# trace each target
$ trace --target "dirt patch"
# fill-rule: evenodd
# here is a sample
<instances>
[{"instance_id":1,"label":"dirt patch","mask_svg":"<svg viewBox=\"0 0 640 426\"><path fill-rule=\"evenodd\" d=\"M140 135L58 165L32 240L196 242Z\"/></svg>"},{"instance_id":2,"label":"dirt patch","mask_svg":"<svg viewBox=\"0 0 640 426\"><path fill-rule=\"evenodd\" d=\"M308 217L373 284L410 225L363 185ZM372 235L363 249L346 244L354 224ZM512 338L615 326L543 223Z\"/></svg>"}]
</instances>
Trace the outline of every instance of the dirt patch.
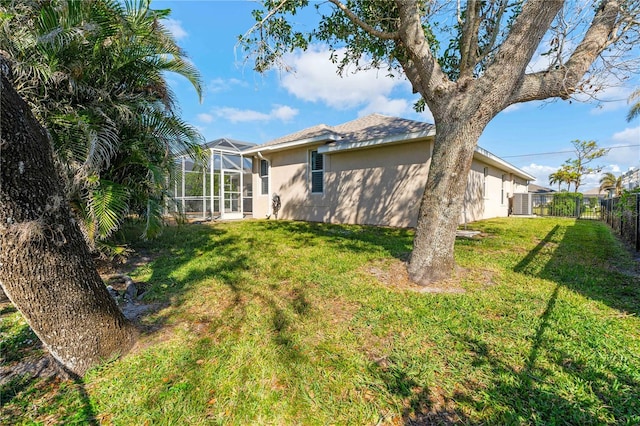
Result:
<instances>
[{"instance_id":1,"label":"dirt patch","mask_svg":"<svg viewBox=\"0 0 640 426\"><path fill-rule=\"evenodd\" d=\"M125 259L121 257L113 259L95 258L94 261L98 272L105 282L110 276L117 275L127 275L139 267L146 265L155 260L159 256L146 251L138 251L129 254Z\"/></svg>"},{"instance_id":2,"label":"dirt patch","mask_svg":"<svg viewBox=\"0 0 640 426\"><path fill-rule=\"evenodd\" d=\"M474 270L458 267L454 271L451 278L446 279L428 286L421 286L414 283L409 278L406 266L406 262L396 259L388 260L373 262L363 267L363 272L374 277L382 284L387 287L401 291L411 291L421 293L465 293L466 291L461 284L462 281L471 281L480 283L484 286L493 286L492 275L491 271L481 270Z\"/></svg>"},{"instance_id":3,"label":"dirt patch","mask_svg":"<svg viewBox=\"0 0 640 426\"><path fill-rule=\"evenodd\" d=\"M111 288L112 293L125 317L140 327L140 321L143 316L161 309L163 305L157 303L149 304L143 303L143 297L149 287L148 283L139 281L133 281L128 274L140 267L148 264L155 260L155 256L147 252L137 252L124 259L96 259L96 267L104 283ZM134 294L127 294L129 284L133 284L135 289Z\"/></svg>"}]
</instances>

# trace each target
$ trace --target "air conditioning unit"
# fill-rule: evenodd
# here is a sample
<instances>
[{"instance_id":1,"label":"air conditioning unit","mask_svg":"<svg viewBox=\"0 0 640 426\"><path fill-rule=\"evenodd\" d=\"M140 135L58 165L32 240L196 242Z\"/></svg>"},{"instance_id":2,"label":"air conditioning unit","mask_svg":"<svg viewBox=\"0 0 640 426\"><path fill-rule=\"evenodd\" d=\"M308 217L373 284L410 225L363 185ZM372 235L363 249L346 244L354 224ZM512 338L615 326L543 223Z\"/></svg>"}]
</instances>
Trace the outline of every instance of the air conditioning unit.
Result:
<instances>
[{"instance_id":1,"label":"air conditioning unit","mask_svg":"<svg viewBox=\"0 0 640 426\"><path fill-rule=\"evenodd\" d=\"M513 195L513 210L512 215L532 215L532 194L528 193L517 193Z\"/></svg>"}]
</instances>

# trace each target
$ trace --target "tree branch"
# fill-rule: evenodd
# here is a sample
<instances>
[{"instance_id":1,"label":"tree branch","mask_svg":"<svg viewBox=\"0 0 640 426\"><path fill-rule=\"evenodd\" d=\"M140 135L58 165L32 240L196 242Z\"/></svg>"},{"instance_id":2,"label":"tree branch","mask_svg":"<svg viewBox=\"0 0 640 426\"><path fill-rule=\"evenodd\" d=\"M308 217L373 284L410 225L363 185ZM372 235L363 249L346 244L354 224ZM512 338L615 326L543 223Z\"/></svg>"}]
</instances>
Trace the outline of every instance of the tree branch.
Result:
<instances>
[{"instance_id":1,"label":"tree branch","mask_svg":"<svg viewBox=\"0 0 640 426\"><path fill-rule=\"evenodd\" d=\"M508 0L504 0L500 2L498 11L496 12L496 16L494 26L491 33L490 41L482 52L480 52L476 61L476 64L482 62L490 53L494 49L497 38L500 31L501 23L505 12L508 5Z\"/></svg>"},{"instance_id":2,"label":"tree branch","mask_svg":"<svg viewBox=\"0 0 640 426\"><path fill-rule=\"evenodd\" d=\"M620 6L616 0L608 0L602 3L583 39L573 52L566 64L557 70L540 72L525 75L508 100L509 104L555 97L566 99L577 90L577 86L589 69L591 65L616 36L614 31L619 23Z\"/></svg>"},{"instance_id":3,"label":"tree branch","mask_svg":"<svg viewBox=\"0 0 640 426\"><path fill-rule=\"evenodd\" d=\"M491 82L517 82L524 73L540 42L564 3L562 0L532 0L525 3L521 13L516 19L508 36L497 52L493 61L481 79Z\"/></svg>"},{"instance_id":4,"label":"tree branch","mask_svg":"<svg viewBox=\"0 0 640 426\"><path fill-rule=\"evenodd\" d=\"M476 0L468 0L467 5L460 43L460 66L459 75L461 79L473 77L473 71L477 63L478 41L478 34L481 22L480 9L480 3Z\"/></svg>"},{"instance_id":5,"label":"tree branch","mask_svg":"<svg viewBox=\"0 0 640 426\"><path fill-rule=\"evenodd\" d=\"M416 0L395 0L398 8L400 23L397 42L405 51L408 59L400 61L402 66L413 85L414 90L420 92L431 109L433 104L443 100L442 95L451 90L454 85L442 70L436 59L433 55L425 36Z\"/></svg>"},{"instance_id":6,"label":"tree branch","mask_svg":"<svg viewBox=\"0 0 640 426\"><path fill-rule=\"evenodd\" d=\"M399 36L398 32L392 32L392 33L381 31L376 29L371 25L367 23L361 19L345 5L339 0L328 0L346 14L349 19L356 25L366 32L375 37L385 40L397 40Z\"/></svg>"}]
</instances>

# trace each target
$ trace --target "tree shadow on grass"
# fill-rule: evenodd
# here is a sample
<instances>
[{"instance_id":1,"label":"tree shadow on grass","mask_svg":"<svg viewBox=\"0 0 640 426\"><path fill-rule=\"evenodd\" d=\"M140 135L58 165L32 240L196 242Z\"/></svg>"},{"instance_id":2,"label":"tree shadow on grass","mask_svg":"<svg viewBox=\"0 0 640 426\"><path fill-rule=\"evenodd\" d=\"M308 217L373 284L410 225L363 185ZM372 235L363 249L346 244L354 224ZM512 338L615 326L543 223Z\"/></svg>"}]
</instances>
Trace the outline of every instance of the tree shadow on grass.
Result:
<instances>
[{"instance_id":1,"label":"tree shadow on grass","mask_svg":"<svg viewBox=\"0 0 640 426\"><path fill-rule=\"evenodd\" d=\"M153 258L152 262L146 266L150 275L146 281L146 293L144 303L156 303L160 308L170 306L178 309L198 295L194 294L207 279L214 279L232 292L232 296L220 312L205 319L203 324L196 324L201 321L194 317L193 326L203 325L209 337L220 328L227 328L238 333L246 318L246 308L249 301L261 304L270 319L272 341L281 349L282 361L291 368L297 368L306 361L305 349L300 346L295 324L298 319L308 315L313 309L303 285L294 284L279 289L277 283L260 287L252 285L247 275L254 265L251 250L265 249L265 242L250 235L235 236L223 226L192 226L167 228L164 237L158 240L138 243L138 248L150 252ZM322 240L335 245L338 250L365 252L374 247L380 248L387 253L400 257L410 250L411 236L406 230L328 225L298 222L272 222L264 221L253 225L254 232L283 232L291 242L294 249L303 249ZM87 424L95 424L95 414L82 382L76 381L74 385L63 390L51 390L54 405L56 400L73 399L79 407L77 417ZM24 391L28 391L36 385L45 388L54 387L56 383L40 379L33 379L25 376L6 383L1 390L3 394L3 405L10 405L18 400ZM150 335L164 328L171 319L171 310L143 313L136 321L144 334ZM187 267L188 263L196 261L199 257L214 257L214 262L203 262L203 266ZM202 342L211 342L208 337L203 337Z\"/></svg>"},{"instance_id":2,"label":"tree shadow on grass","mask_svg":"<svg viewBox=\"0 0 640 426\"><path fill-rule=\"evenodd\" d=\"M403 423L410 426L453 425L469 423L469 418L463 411L457 408L447 406L442 395L437 394L430 387L420 383L399 365L391 359L386 358L374 363L370 366L371 373L381 379L384 385L386 392L403 401L403 408L401 414Z\"/></svg>"},{"instance_id":3,"label":"tree shadow on grass","mask_svg":"<svg viewBox=\"0 0 640 426\"><path fill-rule=\"evenodd\" d=\"M242 231L233 226L184 226L179 234L165 235L160 245L148 247L155 250L157 255L149 268L147 301L160 303L172 308L144 316L141 320L147 324L144 332L151 335L162 329L176 317L183 322L191 334L204 347L190 349L188 357L176 361L172 369L193 368L193 358L199 352L205 353L207 345L214 345L221 339L234 339L246 331L243 327L258 311L263 318L280 361L292 375L298 369L308 369L310 349L301 337L297 323L312 314L316 308L312 305L305 282L298 282L286 271L276 271L272 278L260 273L260 277L253 277L257 272L256 262L265 261L265 253L272 253L275 260L280 256L281 244L294 251L325 243L339 251L362 253L373 250L401 258L410 250L412 239L410 231L397 229L345 226L283 221L254 221ZM190 310L198 299L206 306L208 299L216 302L208 311L188 318L178 311ZM165 397L154 390L148 396L149 405ZM197 264L198 257L207 257L206 261ZM272 232L274 236L273 242L268 237ZM178 240L171 243L175 235ZM280 259L285 266L286 259Z\"/></svg>"},{"instance_id":4,"label":"tree shadow on grass","mask_svg":"<svg viewBox=\"0 0 640 426\"><path fill-rule=\"evenodd\" d=\"M565 226L560 233L558 224L514 269L515 272L538 277L556 282L563 287L579 293L588 298L602 302L624 314L640 315L640 276L627 273L617 264L622 261L616 240L604 223L588 220L576 220L574 226ZM542 251L552 252L542 255Z\"/></svg>"},{"instance_id":5,"label":"tree shadow on grass","mask_svg":"<svg viewBox=\"0 0 640 426\"><path fill-rule=\"evenodd\" d=\"M8 375L0 377L0 424L25 424L29 422L39 422L44 421L51 424L54 420L57 424L74 424L99 425L83 380L79 378L75 378L49 355L42 357L28 359L14 365L15 369ZM46 404L34 404L34 400L46 400Z\"/></svg>"},{"instance_id":6,"label":"tree shadow on grass","mask_svg":"<svg viewBox=\"0 0 640 426\"><path fill-rule=\"evenodd\" d=\"M283 353L293 359L300 357L291 338L291 326L296 316L306 315L311 308L304 289L299 285L281 292L275 278L271 285L256 285L251 274L255 271L255 258L251 252L263 250L273 251L274 257L278 256L277 247L271 247L268 240L250 235L231 235L224 226L184 226L180 231L180 243L175 246L171 244L172 236L165 237L162 244L155 248L159 255L151 265L151 275L148 281L150 287L145 297L149 301L174 308L179 308L191 299L201 297L195 292L205 291L206 281L212 279L212 286L224 286L232 293L222 298L226 303L219 312L204 313L196 322L211 334L221 327L237 333L246 318L246 304L254 302L261 303L270 312L274 341L286 349ZM251 232L279 232L291 233L287 236L302 245L308 240L313 241L314 233L310 235L305 226L283 227L284 222L264 222L253 222ZM142 332L151 334L159 330L165 325L172 313L168 311L160 314L152 313L142 316L141 322L147 322ZM195 264L177 277L176 271L195 259L205 256L207 260L200 265Z\"/></svg>"},{"instance_id":7,"label":"tree shadow on grass","mask_svg":"<svg viewBox=\"0 0 640 426\"><path fill-rule=\"evenodd\" d=\"M256 228L266 231L276 230L289 233L293 247L302 248L317 245L319 241L325 241L336 245L336 249L348 250L357 253L369 252L373 249L381 249L389 255L405 261L412 249L413 239L413 232L405 228L397 228L353 225L345 225L284 220L286 221L262 221L255 224Z\"/></svg>"},{"instance_id":8,"label":"tree shadow on grass","mask_svg":"<svg viewBox=\"0 0 640 426\"><path fill-rule=\"evenodd\" d=\"M215 277L236 294L236 309L241 306L243 294L250 296L253 289L246 285L248 279L246 275L254 266L253 250L272 251L275 260L279 255L277 247L272 247L267 239L245 235L239 237L229 235L225 227L211 226L187 225L169 231L172 235L165 235L159 245L153 242L142 247L148 250L155 250L156 258L150 266L151 275L148 280L149 288L145 296L146 301L159 303L161 307L169 306L180 307L185 301L185 295L191 288L193 283ZM347 226L288 221L265 221L254 221L251 226L251 231L257 233L272 233L285 234L291 248L303 250L324 242L334 245L336 250L359 253L381 250L385 253L405 260L411 249L412 234L406 229ZM176 279L176 271L201 256L215 257L215 261L202 268L191 268L187 274ZM152 322L147 322L146 333L161 329L166 322L166 316L154 315L152 311L150 315L143 315L141 319L144 324L146 317L153 317ZM260 292L260 296L269 306L275 307L275 300L270 300L266 292ZM278 283L273 283L270 290L276 290Z\"/></svg>"},{"instance_id":9,"label":"tree shadow on grass","mask_svg":"<svg viewBox=\"0 0 640 426\"><path fill-rule=\"evenodd\" d=\"M490 414L488 424L637 424L640 420L640 377L637 372L640 359L622 345L612 345L605 333L615 333L614 329L607 329L606 319L599 320L584 315L582 306L575 305L573 301L562 297L562 293L568 289L624 312L638 313L638 297L635 290L629 291L629 278L606 267L607 249L598 250L597 246L608 243L594 237L603 237L596 224L577 221L575 226L555 226L522 260L514 269L518 273L539 277L556 283L538 320L524 364L520 366L509 362L488 343L470 333L453 336L469 348L475 367L489 369L492 382L480 399L469 394L459 396L461 400L481 411L487 404L501 409Z\"/></svg>"}]
</instances>

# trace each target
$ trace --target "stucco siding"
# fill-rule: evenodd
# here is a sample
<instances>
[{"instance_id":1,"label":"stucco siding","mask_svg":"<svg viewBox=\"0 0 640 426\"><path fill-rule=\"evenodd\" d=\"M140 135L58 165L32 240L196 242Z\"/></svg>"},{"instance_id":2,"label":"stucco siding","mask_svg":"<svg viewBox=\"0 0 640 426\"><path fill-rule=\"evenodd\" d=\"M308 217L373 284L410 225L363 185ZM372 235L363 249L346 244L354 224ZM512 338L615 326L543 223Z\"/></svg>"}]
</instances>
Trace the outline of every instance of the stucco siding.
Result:
<instances>
[{"instance_id":1,"label":"stucco siding","mask_svg":"<svg viewBox=\"0 0 640 426\"><path fill-rule=\"evenodd\" d=\"M314 147L308 148L304 147L273 153L264 157L270 164L269 176L270 186L269 194L261 195L259 191L255 191L254 217L264 217L270 213L271 199L272 194L279 194L281 201L281 206L279 217L285 219L293 219L313 221L323 221L323 217L320 213L325 204L324 195L310 194L308 171L308 159L309 151ZM255 164L261 161L254 156L254 177L260 185L259 178ZM325 157L325 171L329 162Z\"/></svg>"},{"instance_id":2,"label":"stucco siding","mask_svg":"<svg viewBox=\"0 0 640 426\"><path fill-rule=\"evenodd\" d=\"M516 188L526 187L527 183L519 179L509 172L474 159L472 165L468 180L463 207L461 214L461 223L496 217L504 217L508 215L509 196L512 196Z\"/></svg>"},{"instance_id":3,"label":"stucco siding","mask_svg":"<svg viewBox=\"0 0 640 426\"><path fill-rule=\"evenodd\" d=\"M377 225L403 227L412 227L416 225L421 198L427 178L432 148L430 139L365 149L338 151L324 155L324 191L320 194L311 194L309 159L310 151L318 148L321 144L274 152L264 156L270 163L269 175L270 185L269 195L261 195L261 184L259 174L259 159L254 156L254 201L253 205L254 217L261 218L270 213L271 194L276 193L282 198L279 218L321 222ZM472 165L464 198L464 208L460 215L460 223L508 215L508 197L526 187L527 182L500 168L474 159Z\"/></svg>"},{"instance_id":4,"label":"stucco siding","mask_svg":"<svg viewBox=\"0 0 640 426\"><path fill-rule=\"evenodd\" d=\"M325 213L324 221L336 223L351 223L405 227L415 226L422 194L427 177L430 157L430 141L416 142L365 150L345 152L331 155L331 169L326 175L328 209Z\"/></svg>"}]
</instances>

